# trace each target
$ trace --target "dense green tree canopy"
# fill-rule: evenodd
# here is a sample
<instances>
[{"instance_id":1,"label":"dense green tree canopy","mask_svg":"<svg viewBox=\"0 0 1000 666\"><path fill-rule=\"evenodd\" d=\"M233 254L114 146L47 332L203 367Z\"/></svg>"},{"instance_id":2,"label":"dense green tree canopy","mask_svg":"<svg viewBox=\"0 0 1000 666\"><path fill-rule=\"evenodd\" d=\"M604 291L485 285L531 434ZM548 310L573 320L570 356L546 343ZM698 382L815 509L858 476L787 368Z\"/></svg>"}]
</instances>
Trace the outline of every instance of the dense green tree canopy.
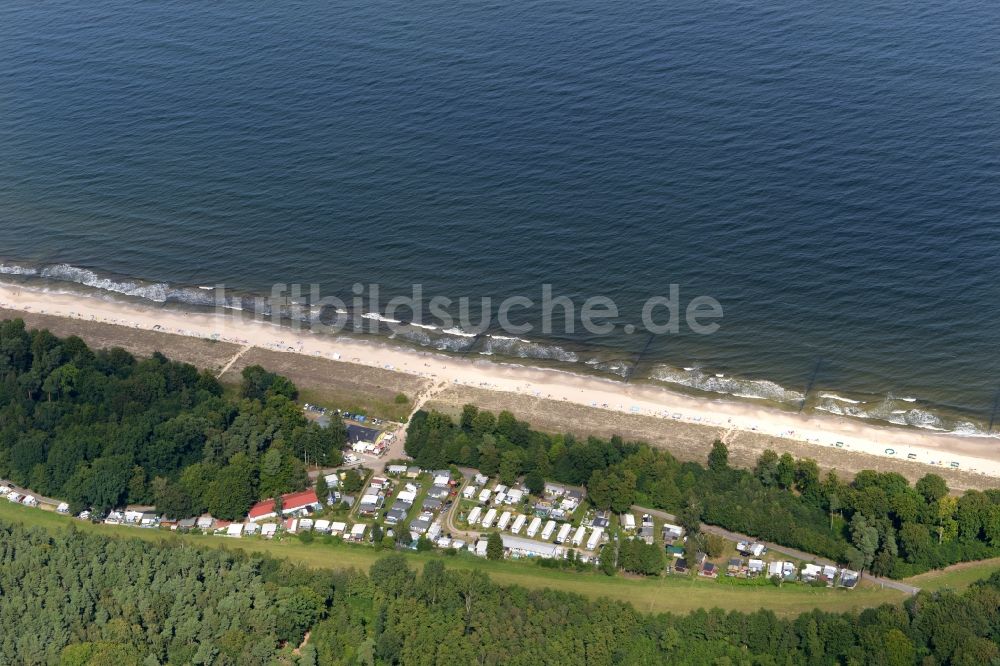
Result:
<instances>
[{"instance_id":1,"label":"dense green tree canopy","mask_svg":"<svg viewBox=\"0 0 1000 666\"><path fill-rule=\"evenodd\" d=\"M327 429L307 420L295 402L296 388L284 378L255 366L245 369L239 398L227 398L215 377L188 364L171 362L159 353L140 361L120 349L92 351L78 337L58 338L45 331L27 331L20 320L0 322L0 475L43 495L68 499L75 512L90 507L101 513L128 503L154 503L170 517L183 517L209 510L226 519L241 517L256 500L306 487L305 461L334 466L342 461L340 449L347 437L342 420L335 418Z\"/></svg>"}]
</instances>

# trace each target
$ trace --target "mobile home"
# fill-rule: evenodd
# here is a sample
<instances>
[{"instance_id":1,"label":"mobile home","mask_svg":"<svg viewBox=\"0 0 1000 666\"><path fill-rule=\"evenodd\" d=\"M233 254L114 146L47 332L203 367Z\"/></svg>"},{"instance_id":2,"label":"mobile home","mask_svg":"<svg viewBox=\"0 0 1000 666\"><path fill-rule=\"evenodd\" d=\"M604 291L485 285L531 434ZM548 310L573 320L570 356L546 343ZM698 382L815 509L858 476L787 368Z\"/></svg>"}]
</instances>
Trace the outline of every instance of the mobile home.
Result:
<instances>
[{"instance_id":1,"label":"mobile home","mask_svg":"<svg viewBox=\"0 0 1000 666\"><path fill-rule=\"evenodd\" d=\"M526 516L522 514L516 517L511 528L511 532L518 535L523 528L525 524L526 520Z\"/></svg>"},{"instance_id":2,"label":"mobile home","mask_svg":"<svg viewBox=\"0 0 1000 666\"><path fill-rule=\"evenodd\" d=\"M555 539L556 543L561 544L565 542L569 536L571 529L571 525L568 523L564 523L560 528Z\"/></svg>"},{"instance_id":3,"label":"mobile home","mask_svg":"<svg viewBox=\"0 0 1000 666\"><path fill-rule=\"evenodd\" d=\"M466 522L470 525L474 525L478 523L482 514L482 509L477 506L472 509L469 514Z\"/></svg>"},{"instance_id":4,"label":"mobile home","mask_svg":"<svg viewBox=\"0 0 1000 666\"><path fill-rule=\"evenodd\" d=\"M482 527L485 529L490 529L493 525L496 519L497 513L496 509L490 508L486 513L482 521Z\"/></svg>"}]
</instances>

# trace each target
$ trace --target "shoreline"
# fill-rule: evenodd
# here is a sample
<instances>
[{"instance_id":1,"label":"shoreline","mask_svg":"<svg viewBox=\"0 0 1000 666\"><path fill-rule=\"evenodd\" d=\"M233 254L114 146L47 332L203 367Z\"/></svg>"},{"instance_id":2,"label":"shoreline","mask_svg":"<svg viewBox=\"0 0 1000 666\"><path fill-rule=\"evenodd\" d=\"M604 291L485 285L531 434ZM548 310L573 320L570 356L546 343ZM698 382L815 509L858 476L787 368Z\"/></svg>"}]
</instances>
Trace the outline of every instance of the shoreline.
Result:
<instances>
[{"instance_id":1,"label":"shoreline","mask_svg":"<svg viewBox=\"0 0 1000 666\"><path fill-rule=\"evenodd\" d=\"M754 432L799 441L813 446L830 447L916 463L943 470L952 469L1000 478L1000 450L994 437L943 433L872 423L826 413L798 413L746 402L688 395L648 383L629 383L557 369L509 363L484 357L470 358L450 356L432 350L420 351L394 345L390 342L298 331L275 323L240 319L239 314L221 315L143 306L84 295L48 292L17 285L0 284L0 308L219 341L361 365L417 376L443 385L466 386L502 393L558 400L595 409L649 416L736 431Z\"/></svg>"},{"instance_id":2,"label":"shoreline","mask_svg":"<svg viewBox=\"0 0 1000 666\"><path fill-rule=\"evenodd\" d=\"M433 324L394 319L382 314L379 305L349 304L337 310L337 316L348 316L354 323L338 327L334 334L361 340L380 341L420 352L438 352L446 355L495 359L497 363L549 368L626 383L645 383L694 398L745 401L786 412L822 412L875 424L936 433L1000 439L1000 432L991 432L995 413L984 414L982 404L973 405L955 401L927 386L925 397L908 390L897 391L884 382L869 386L848 381L838 386L814 385L818 364L805 390L793 388L801 378L778 380L763 368L747 374L725 364L703 365L699 354L668 358L621 346L619 341L609 345L594 345L580 340L510 336L492 326L478 334L466 332L450 323ZM264 304L262 294L227 288L221 302L218 287L187 283L158 282L59 263L26 262L0 263L0 284L74 298L81 295L145 309L228 315L238 319L259 311L267 315L277 308L277 315L266 320L293 327L299 324L312 329L311 319L324 311L328 320L333 315L327 306L313 307L296 299ZM394 330L389 323L409 323Z\"/></svg>"}]
</instances>

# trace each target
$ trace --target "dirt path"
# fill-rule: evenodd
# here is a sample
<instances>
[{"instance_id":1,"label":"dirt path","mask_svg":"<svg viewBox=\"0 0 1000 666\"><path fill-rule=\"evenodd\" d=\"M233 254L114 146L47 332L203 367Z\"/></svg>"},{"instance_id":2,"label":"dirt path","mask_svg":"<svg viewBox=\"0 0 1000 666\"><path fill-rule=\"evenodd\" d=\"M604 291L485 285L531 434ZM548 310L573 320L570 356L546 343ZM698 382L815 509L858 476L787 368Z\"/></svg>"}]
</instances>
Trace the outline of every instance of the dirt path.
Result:
<instances>
[{"instance_id":1,"label":"dirt path","mask_svg":"<svg viewBox=\"0 0 1000 666\"><path fill-rule=\"evenodd\" d=\"M372 466L376 475L382 474L390 461L395 460L409 459L405 452L405 445L407 429L405 422L396 432L392 443L387 452L375 461ZM413 406L407 418L407 424L421 408L433 397L442 391L449 385L445 382L440 382L422 391L415 397Z\"/></svg>"},{"instance_id":2,"label":"dirt path","mask_svg":"<svg viewBox=\"0 0 1000 666\"><path fill-rule=\"evenodd\" d=\"M215 377L220 378L248 351L254 347L251 345L246 345L239 350L218 373Z\"/></svg>"}]
</instances>

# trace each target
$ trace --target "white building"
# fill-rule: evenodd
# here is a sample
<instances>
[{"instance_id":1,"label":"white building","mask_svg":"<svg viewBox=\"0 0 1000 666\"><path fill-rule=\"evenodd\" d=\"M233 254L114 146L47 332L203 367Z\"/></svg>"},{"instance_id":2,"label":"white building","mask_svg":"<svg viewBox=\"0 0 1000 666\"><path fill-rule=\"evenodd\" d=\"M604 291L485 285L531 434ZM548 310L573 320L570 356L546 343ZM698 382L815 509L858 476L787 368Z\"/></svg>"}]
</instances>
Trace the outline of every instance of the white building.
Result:
<instances>
[{"instance_id":1,"label":"white building","mask_svg":"<svg viewBox=\"0 0 1000 666\"><path fill-rule=\"evenodd\" d=\"M485 529L490 529L495 521L497 514L496 509L490 508L486 513L482 521L482 527Z\"/></svg>"},{"instance_id":2,"label":"white building","mask_svg":"<svg viewBox=\"0 0 1000 666\"><path fill-rule=\"evenodd\" d=\"M513 514L509 511L504 511L499 518L497 526L499 530L506 530L511 520Z\"/></svg>"},{"instance_id":3,"label":"white building","mask_svg":"<svg viewBox=\"0 0 1000 666\"><path fill-rule=\"evenodd\" d=\"M663 533L665 537L669 537L675 539L675 540L680 538L683 536L684 532L683 528L677 525L666 523L662 527Z\"/></svg>"},{"instance_id":4,"label":"white building","mask_svg":"<svg viewBox=\"0 0 1000 666\"><path fill-rule=\"evenodd\" d=\"M276 533L277 529L277 524L273 523L266 523L261 526L261 533L262 537L267 538L273 538Z\"/></svg>"},{"instance_id":5,"label":"white building","mask_svg":"<svg viewBox=\"0 0 1000 666\"><path fill-rule=\"evenodd\" d=\"M477 487L472 485L468 485L463 489L462 494L464 499L470 500L474 498L477 491Z\"/></svg>"},{"instance_id":6,"label":"white building","mask_svg":"<svg viewBox=\"0 0 1000 666\"><path fill-rule=\"evenodd\" d=\"M823 570L821 566L809 563L808 563L803 566L801 573L803 579L807 582L811 581L817 578L822 574Z\"/></svg>"},{"instance_id":7,"label":"white building","mask_svg":"<svg viewBox=\"0 0 1000 666\"><path fill-rule=\"evenodd\" d=\"M601 542L604 532L602 528L594 528L589 539L587 543L587 550L594 551L598 546Z\"/></svg>"},{"instance_id":8,"label":"white building","mask_svg":"<svg viewBox=\"0 0 1000 666\"><path fill-rule=\"evenodd\" d=\"M563 498L560 502L559 507L568 514L576 510L579 505L579 501L575 498L567 496Z\"/></svg>"},{"instance_id":9,"label":"white building","mask_svg":"<svg viewBox=\"0 0 1000 666\"><path fill-rule=\"evenodd\" d=\"M556 522L553 520L548 520L542 532L541 538L546 541L550 539L555 530L556 526Z\"/></svg>"},{"instance_id":10,"label":"white building","mask_svg":"<svg viewBox=\"0 0 1000 666\"><path fill-rule=\"evenodd\" d=\"M634 514L627 513L622 515L622 519L621 524L623 530L629 531L633 531L636 527L636 523Z\"/></svg>"},{"instance_id":11,"label":"white building","mask_svg":"<svg viewBox=\"0 0 1000 666\"><path fill-rule=\"evenodd\" d=\"M524 526L526 521L526 516L522 514L516 517L511 528L511 532L516 535L520 533Z\"/></svg>"},{"instance_id":12,"label":"white building","mask_svg":"<svg viewBox=\"0 0 1000 666\"><path fill-rule=\"evenodd\" d=\"M338 535L342 534L346 531L347 527L345 522L338 521L334 521L330 523L330 533L334 535Z\"/></svg>"},{"instance_id":13,"label":"white building","mask_svg":"<svg viewBox=\"0 0 1000 666\"><path fill-rule=\"evenodd\" d=\"M367 526L365 523L357 523L351 528L350 535L350 539L353 541L357 541L359 542L363 540Z\"/></svg>"},{"instance_id":14,"label":"white building","mask_svg":"<svg viewBox=\"0 0 1000 666\"><path fill-rule=\"evenodd\" d=\"M479 494L478 498L479 502L484 504L489 501L492 492L488 489L484 488Z\"/></svg>"},{"instance_id":15,"label":"white building","mask_svg":"<svg viewBox=\"0 0 1000 666\"><path fill-rule=\"evenodd\" d=\"M228 526L226 532L226 537L240 538L243 532L244 526L242 523L233 523Z\"/></svg>"},{"instance_id":16,"label":"white building","mask_svg":"<svg viewBox=\"0 0 1000 666\"><path fill-rule=\"evenodd\" d=\"M586 527L581 525L577 529L572 539L572 544L578 548L584 541L586 533Z\"/></svg>"},{"instance_id":17,"label":"white building","mask_svg":"<svg viewBox=\"0 0 1000 666\"><path fill-rule=\"evenodd\" d=\"M557 533L555 541L559 544L565 543L570 533L572 526L568 523L564 523L560 528L558 533Z\"/></svg>"},{"instance_id":18,"label":"white building","mask_svg":"<svg viewBox=\"0 0 1000 666\"><path fill-rule=\"evenodd\" d=\"M525 539L508 535L502 535L505 550L511 558L530 557L538 557L550 559L555 558L560 558L564 556L563 549L557 545Z\"/></svg>"},{"instance_id":19,"label":"white building","mask_svg":"<svg viewBox=\"0 0 1000 666\"><path fill-rule=\"evenodd\" d=\"M506 493L505 504L515 504L520 503L523 499L524 491L516 488L513 488Z\"/></svg>"},{"instance_id":20,"label":"white building","mask_svg":"<svg viewBox=\"0 0 1000 666\"><path fill-rule=\"evenodd\" d=\"M476 505L470 512L467 519L467 523L470 525L478 524L482 513L482 509Z\"/></svg>"},{"instance_id":21,"label":"white building","mask_svg":"<svg viewBox=\"0 0 1000 666\"><path fill-rule=\"evenodd\" d=\"M542 524L542 520L538 517L534 517L531 522L527 529L526 533L529 538L534 538L537 534Z\"/></svg>"}]
</instances>

